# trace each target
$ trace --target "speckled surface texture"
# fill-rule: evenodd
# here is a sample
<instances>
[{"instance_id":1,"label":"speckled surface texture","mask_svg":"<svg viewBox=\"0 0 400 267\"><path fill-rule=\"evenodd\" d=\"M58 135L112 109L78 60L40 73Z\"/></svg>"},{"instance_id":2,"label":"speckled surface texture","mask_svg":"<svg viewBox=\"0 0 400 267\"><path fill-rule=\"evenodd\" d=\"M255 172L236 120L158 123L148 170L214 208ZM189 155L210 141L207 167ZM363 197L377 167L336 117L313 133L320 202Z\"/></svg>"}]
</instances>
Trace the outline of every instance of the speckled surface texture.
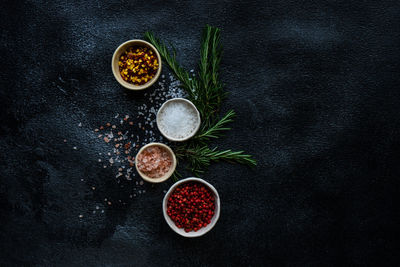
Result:
<instances>
[{"instance_id":1,"label":"speckled surface texture","mask_svg":"<svg viewBox=\"0 0 400 267\"><path fill-rule=\"evenodd\" d=\"M185 1L32 1L2 1L0 5L0 49L1 53L0 80L0 265L7 266L296 266L389 265L398 253L394 248L398 231L398 206L395 201L400 173L399 37L399 5L397 1L314 1L310 3L295 1L195 1L190 3ZM92 130L117 114L136 114L138 104L148 103L143 93L129 93L115 82L110 66L112 54L117 46L128 39L141 38L146 30L152 30L160 37L176 46L180 62L189 69L196 68L199 51L200 33L206 23L221 27L224 50L222 78L230 94L223 109L234 108L238 115L231 132L217 143L222 148L244 149L260 162L255 169L226 164L216 164L202 177L213 184L220 193L222 207L220 220L212 231L199 239L184 239L169 229L162 216L161 207L162 198L172 182L156 186L144 184L145 193L130 198L136 179L117 184L114 170L98 164L98 153L106 151L106 144L98 140ZM113 205L107 205L103 198L112 199ZM168 69L164 67L163 74L168 75Z\"/></svg>"}]
</instances>

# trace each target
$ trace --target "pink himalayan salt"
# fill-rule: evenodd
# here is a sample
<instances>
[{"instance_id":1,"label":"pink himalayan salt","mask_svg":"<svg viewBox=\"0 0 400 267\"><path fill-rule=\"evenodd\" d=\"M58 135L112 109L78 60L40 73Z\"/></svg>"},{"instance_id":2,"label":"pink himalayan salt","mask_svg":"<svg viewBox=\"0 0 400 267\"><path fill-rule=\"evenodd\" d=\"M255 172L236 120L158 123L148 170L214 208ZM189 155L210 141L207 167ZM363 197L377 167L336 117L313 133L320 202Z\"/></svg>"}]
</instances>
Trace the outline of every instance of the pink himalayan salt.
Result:
<instances>
[{"instance_id":1,"label":"pink himalayan salt","mask_svg":"<svg viewBox=\"0 0 400 267\"><path fill-rule=\"evenodd\" d=\"M158 178L163 176L169 171L172 164L172 159L168 152L164 148L156 146L152 146L145 149L138 156L138 163L137 165L139 170L151 178Z\"/></svg>"}]
</instances>

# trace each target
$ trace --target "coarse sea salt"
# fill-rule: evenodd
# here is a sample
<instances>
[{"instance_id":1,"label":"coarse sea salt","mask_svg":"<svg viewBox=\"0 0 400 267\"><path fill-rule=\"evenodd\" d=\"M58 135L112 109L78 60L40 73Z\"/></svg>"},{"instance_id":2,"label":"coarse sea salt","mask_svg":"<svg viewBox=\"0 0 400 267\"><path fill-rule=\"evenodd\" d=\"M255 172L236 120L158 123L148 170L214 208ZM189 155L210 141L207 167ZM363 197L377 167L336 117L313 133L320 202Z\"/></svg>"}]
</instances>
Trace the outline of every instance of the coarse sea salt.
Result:
<instances>
[{"instance_id":1,"label":"coarse sea salt","mask_svg":"<svg viewBox=\"0 0 400 267\"><path fill-rule=\"evenodd\" d=\"M181 139L185 138L193 133L196 129L199 122L198 117L195 110L188 103L181 101L172 101L167 103L160 113L159 122L160 130L170 137L177 139Z\"/></svg>"}]
</instances>

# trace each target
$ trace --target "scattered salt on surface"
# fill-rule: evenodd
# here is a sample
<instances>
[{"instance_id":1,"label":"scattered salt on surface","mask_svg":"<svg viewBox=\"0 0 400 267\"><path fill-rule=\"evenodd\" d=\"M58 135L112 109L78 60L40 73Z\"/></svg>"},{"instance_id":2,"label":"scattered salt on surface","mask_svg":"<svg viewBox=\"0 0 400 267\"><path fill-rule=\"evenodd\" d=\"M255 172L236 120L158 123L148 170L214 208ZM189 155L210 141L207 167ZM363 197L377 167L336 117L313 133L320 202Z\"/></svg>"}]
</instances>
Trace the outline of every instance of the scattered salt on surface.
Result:
<instances>
[{"instance_id":1,"label":"scattered salt on surface","mask_svg":"<svg viewBox=\"0 0 400 267\"><path fill-rule=\"evenodd\" d=\"M156 125L156 117L158 110L165 101L174 98L188 97L184 90L180 88L180 82L174 78L172 74L163 75L161 79L155 84L154 89L145 93L147 100L147 104L144 103L138 106L134 114L115 113L110 115L111 119L101 126L94 127L93 132L94 136L104 142L108 146L107 150L97 151L99 156L95 158L104 169L109 168L114 171L114 176L118 185L122 179L130 180L134 179L132 183L134 191L127 195L131 198L137 197L139 193L142 195L146 192L144 181L136 178L134 165L135 155L140 148L149 142L161 142L166 139L160 135ZM90 214L96 214L105 213L101 206L96 206ZM107 206L114 204L106 198L104 200ZM82 123L78 121L78 126L83 127ZM67 143L67 139L63 139L64 143ZM118 149L114 146L119 143ZM124 134L118 135L119 131ZM72 149L78 150L76 146ZM83 218L82 214L79 218ZM85 180L81 179L82 183Z\"/></svg>"}]
</instances>

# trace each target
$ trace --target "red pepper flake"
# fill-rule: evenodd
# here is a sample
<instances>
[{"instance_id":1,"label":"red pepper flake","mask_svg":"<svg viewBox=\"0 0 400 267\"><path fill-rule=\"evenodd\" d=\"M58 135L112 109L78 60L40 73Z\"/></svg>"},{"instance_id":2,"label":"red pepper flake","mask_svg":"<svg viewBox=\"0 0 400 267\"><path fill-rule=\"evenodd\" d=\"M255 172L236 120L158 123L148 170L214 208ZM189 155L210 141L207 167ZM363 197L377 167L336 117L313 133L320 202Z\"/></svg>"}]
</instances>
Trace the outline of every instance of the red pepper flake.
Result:
<instances>
[{"instance_id":1,"label":"red pepper flake","mask_svg":"<svg viewBox=\"0 0 400 267\"><path fill-rule=\"evenodd\" d=\"M94 131L97 132L100 130L96 128Z\"/></svg>"},{"instance_id":2,"label":"red pepper flake","mask_svg":"<svg viewBox=\"0 0 400 267\"><path fill-rule=\"evenodd\" d=\"M115 144L115 146L117 149L120 145L119 144Z\"/></svg>"},{"instance_id":3,"label":"red pepper flake","mask_svg":"<svg viewBox=\"0 0 400 267\"><path fill-rule=\"evenodd\" d=\"M104 136L104 140L106 143L110 142L109 138L105 137Z\"/></svg>"},{"instance_id":4,"label":"red pepper flake","mask_svg":"<svg viewBox=\"0 0 400 267\"><path fill-rule=\"evenodd\" d=\"M99 127L101 131L102 130L104 129L104 126L101 126Z\"/></svg>"},{"instance_id":5,"label":"red pepper flake","mask_svg":"<svg viewBox=\"0 0 400 267\"><path fill-rule=\"evenodd\" d=\"M129 123L129 125L133 125L134 124L131 120Z\"/></svg>"},{"instance_id":6,"label":"red pepper flake","mask_svg":"<svg viewBox=\"0 0 400 267\"><path fill-rule=\"evenodd\" d=\"M115 129L116 129L116 125L112 125L112 128Z\"/></svg>"},{"instance_id":7,"label":"red pepper flake","mask_svg":"<svg viewBox=\"0 0 400 267\"><path fill-rule=\"evenodd\" d=\"M177 187L169 197L167 207L167 214L174 222L178 228L183 228L185 232L196 231L203 227L205 227L210 224L211 220L214 215L215 205L215 199L209 188L202 184L197 182L187 182L189 183L182 184Z\"/></svg>"},{"instance_id":8,"label":"red pepper flake","mask_svg":"<svg viewBox=\"0 0 400 267\"><path fill-rule=\"evenodd\" d=\"M118 135L122 135L122 132L120 131L119 130Z\"/></svg>"},{"instance_id":9,"label":"red pepper flake","mask_svg":"<svg viewBox=\"0 0 400 267\"><path fill-rule=\"evenodd\" d=\"M146 83L150 80L156 75L159 65L157 57L155 53L150 49L146 47L134 46L129 48L120 56L118 64L119 66L119 71L123 80L136 85L141 85Z\"/></svg>"},{"instance_id":10,"label":"red pepper flake","mask_svg":"<svg viewBox=\"0 0 400 267\"><path fill-rule=\"evenodd\" d=\"M111 126L111 123L106 123L106 126L109 127Z\"/></svg>"}]
</instances>

